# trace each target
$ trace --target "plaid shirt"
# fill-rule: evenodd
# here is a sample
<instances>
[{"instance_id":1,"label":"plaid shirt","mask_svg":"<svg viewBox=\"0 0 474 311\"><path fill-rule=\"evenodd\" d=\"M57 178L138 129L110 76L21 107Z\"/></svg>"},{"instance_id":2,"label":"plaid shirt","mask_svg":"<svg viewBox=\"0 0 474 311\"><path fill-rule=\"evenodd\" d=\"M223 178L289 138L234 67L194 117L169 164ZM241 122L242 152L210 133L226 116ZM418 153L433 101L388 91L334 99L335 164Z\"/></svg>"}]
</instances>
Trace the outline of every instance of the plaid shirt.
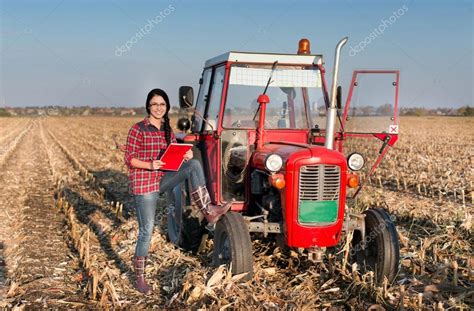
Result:
<instances>
[{"instance_id":1,"label":"plaid shirt","mask_svg":"<svg viewBox=\"0 0 474 311\"><path fill-rule=\"evenodd\" d=\"M130 174L130 186L134 195L139 195L159 191L159 182L164 173L160 170L153 170L137 168L130 165L133 158L143 161L150 162L153 160L159 159L167 147L167 144L163 128L159 129L150 123L149 119L145 118L144 120L133 125L128 134L125 155L125 162L129 168ZM176 140L173 132L171 134L171 142L175 144Z\"/></svg>"}]
</instances>

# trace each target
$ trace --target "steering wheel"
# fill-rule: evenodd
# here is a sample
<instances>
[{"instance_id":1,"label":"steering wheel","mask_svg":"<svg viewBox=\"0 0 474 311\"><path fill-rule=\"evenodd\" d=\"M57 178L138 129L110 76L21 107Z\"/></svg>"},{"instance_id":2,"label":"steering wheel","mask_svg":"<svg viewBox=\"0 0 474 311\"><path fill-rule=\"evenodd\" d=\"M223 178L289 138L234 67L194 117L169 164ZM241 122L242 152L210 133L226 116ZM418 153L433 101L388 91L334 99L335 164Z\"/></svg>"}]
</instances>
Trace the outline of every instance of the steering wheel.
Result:
<instances>
[{"instance_id":1,"label":"steering wheel","mask_svg":"<svg viewBox=\"0 0 474 311\"><path fill-rule=\"evenodd\" d=\"M242 119L241 121L240 119L235 121L231 124L231 127L236 128L240 128L241 126Z\"/></svg>"}]
</instances>

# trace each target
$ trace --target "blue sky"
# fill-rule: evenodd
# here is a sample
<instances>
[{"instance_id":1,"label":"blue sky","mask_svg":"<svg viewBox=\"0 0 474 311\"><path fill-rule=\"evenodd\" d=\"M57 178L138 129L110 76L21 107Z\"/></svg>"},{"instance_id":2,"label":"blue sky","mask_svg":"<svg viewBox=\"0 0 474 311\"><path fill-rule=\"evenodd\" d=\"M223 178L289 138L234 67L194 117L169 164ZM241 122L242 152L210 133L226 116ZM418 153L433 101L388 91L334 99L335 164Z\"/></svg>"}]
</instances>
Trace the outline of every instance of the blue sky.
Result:
<instances>
[{"instance_id":1,"label":"blue sky","mask_svg":"<svg viewBox=\"0 0 474 311\"><path fill-rule=\"evenodd\" d=\"M168 92L173 103L177 105L177 90L180 85L193 85L197 94L197 84L205 60L231 50L294 53L299 39L305 37L311 40L313 53L323 54L328 72L332 75L334 47L342 37L349 36L349 41L342 52L340 78L343 89L347 92L347 84L353 69L397 69L401 70L400 105L406 107L458 107L473 104L473 1L184 1L160 1L18 0L12 1L0 0L1 35L0 40L0 106L72 105L109 106L143 106L147 91L158 86ZM377 28L384 31L366 39ZM146 27L140 37L136 34Z\"/></svg>"}]
</instances>

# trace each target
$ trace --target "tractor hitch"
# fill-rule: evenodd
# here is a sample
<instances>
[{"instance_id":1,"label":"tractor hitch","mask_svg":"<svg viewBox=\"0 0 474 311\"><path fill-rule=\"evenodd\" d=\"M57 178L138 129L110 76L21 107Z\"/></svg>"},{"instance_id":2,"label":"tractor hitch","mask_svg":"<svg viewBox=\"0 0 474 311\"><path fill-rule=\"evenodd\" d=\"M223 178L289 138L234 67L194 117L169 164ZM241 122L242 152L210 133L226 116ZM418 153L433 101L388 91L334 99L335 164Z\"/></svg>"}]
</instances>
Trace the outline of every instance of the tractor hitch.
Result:
<instances>
[{"instance_id":1,"label":"tractor hitch","mask_svg":"<svg viewBox=\"0 0 474 311\"><path fill-rule=\"evenodd\" d=\"M326 251L326 248L324 247L313 247L308 249L308 260L314 263L319 263L323 261L323 257Z\"/></svg>"}]
</instances>

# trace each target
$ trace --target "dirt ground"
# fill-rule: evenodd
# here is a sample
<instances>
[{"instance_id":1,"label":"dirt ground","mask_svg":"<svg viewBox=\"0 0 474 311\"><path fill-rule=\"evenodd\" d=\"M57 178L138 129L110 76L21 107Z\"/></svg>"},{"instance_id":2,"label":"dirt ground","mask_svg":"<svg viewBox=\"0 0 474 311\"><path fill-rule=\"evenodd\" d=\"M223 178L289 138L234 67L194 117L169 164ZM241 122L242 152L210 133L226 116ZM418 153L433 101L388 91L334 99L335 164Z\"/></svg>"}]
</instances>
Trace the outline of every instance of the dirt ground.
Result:
<instances>
[{"instance_id":1,"label":"dirt ground","mask_svg":"<svg viewBox=\"0 0 474 311\"><path fill-rule=\"evenodd\" d=\"M82 301L83 297L78 290L78 286L74 279L75 274L80 271L79 262L67 242L67 233L64 223L64 216L59 213L55 207L55 202L53 178L47 152L47 142L43 140L40 134L38 122L29 121L26 125L28 129L24 136L3 164L0 173L0 179L3 186L0 196L2 226L0 230L0 235L2 258L1 274L2 284L1 293L3 297L14 294L20 296L22 300L28 301L39 306L47 306L48 299L58 301L68 296L68 300Z\"/></svg>"},{"instance_id":2,"label":"dirt ground","mask_svg":"<svg viewBox=\"0 0 474 311\"><path fill-rule=\"evenodd\" d=\"M115 148L114 140L124 141L129 128L138 118L90 118L0 118L0 207L0 307L10 309L27 309L50 308L59 309L112 308L141 309L146 308L279 309L376 310L468 310L474 306L474 274L472 185L474 120L463 118L418 118L402 120L400 140L359 198L351 203L352 209L361 210L376 206L385 208L394 216L401 247L400 272L394 283L377 286L370 274L362 275L348 263L344 264L344 236L339 249L330 251L323 263L315 265L294 250L281 250L275 241L254 240L255 275L251 281L238 284L224 268L211 267L212 241L198 254L185 253L167 241L165 233L165 214L158 212L156 229L152 241L147 272L154 294L145 298L134 290L131 262L137 235L137 226L122 153ZM164 197L159 206L166 205Z\"/></svg>"}]
</instances>

